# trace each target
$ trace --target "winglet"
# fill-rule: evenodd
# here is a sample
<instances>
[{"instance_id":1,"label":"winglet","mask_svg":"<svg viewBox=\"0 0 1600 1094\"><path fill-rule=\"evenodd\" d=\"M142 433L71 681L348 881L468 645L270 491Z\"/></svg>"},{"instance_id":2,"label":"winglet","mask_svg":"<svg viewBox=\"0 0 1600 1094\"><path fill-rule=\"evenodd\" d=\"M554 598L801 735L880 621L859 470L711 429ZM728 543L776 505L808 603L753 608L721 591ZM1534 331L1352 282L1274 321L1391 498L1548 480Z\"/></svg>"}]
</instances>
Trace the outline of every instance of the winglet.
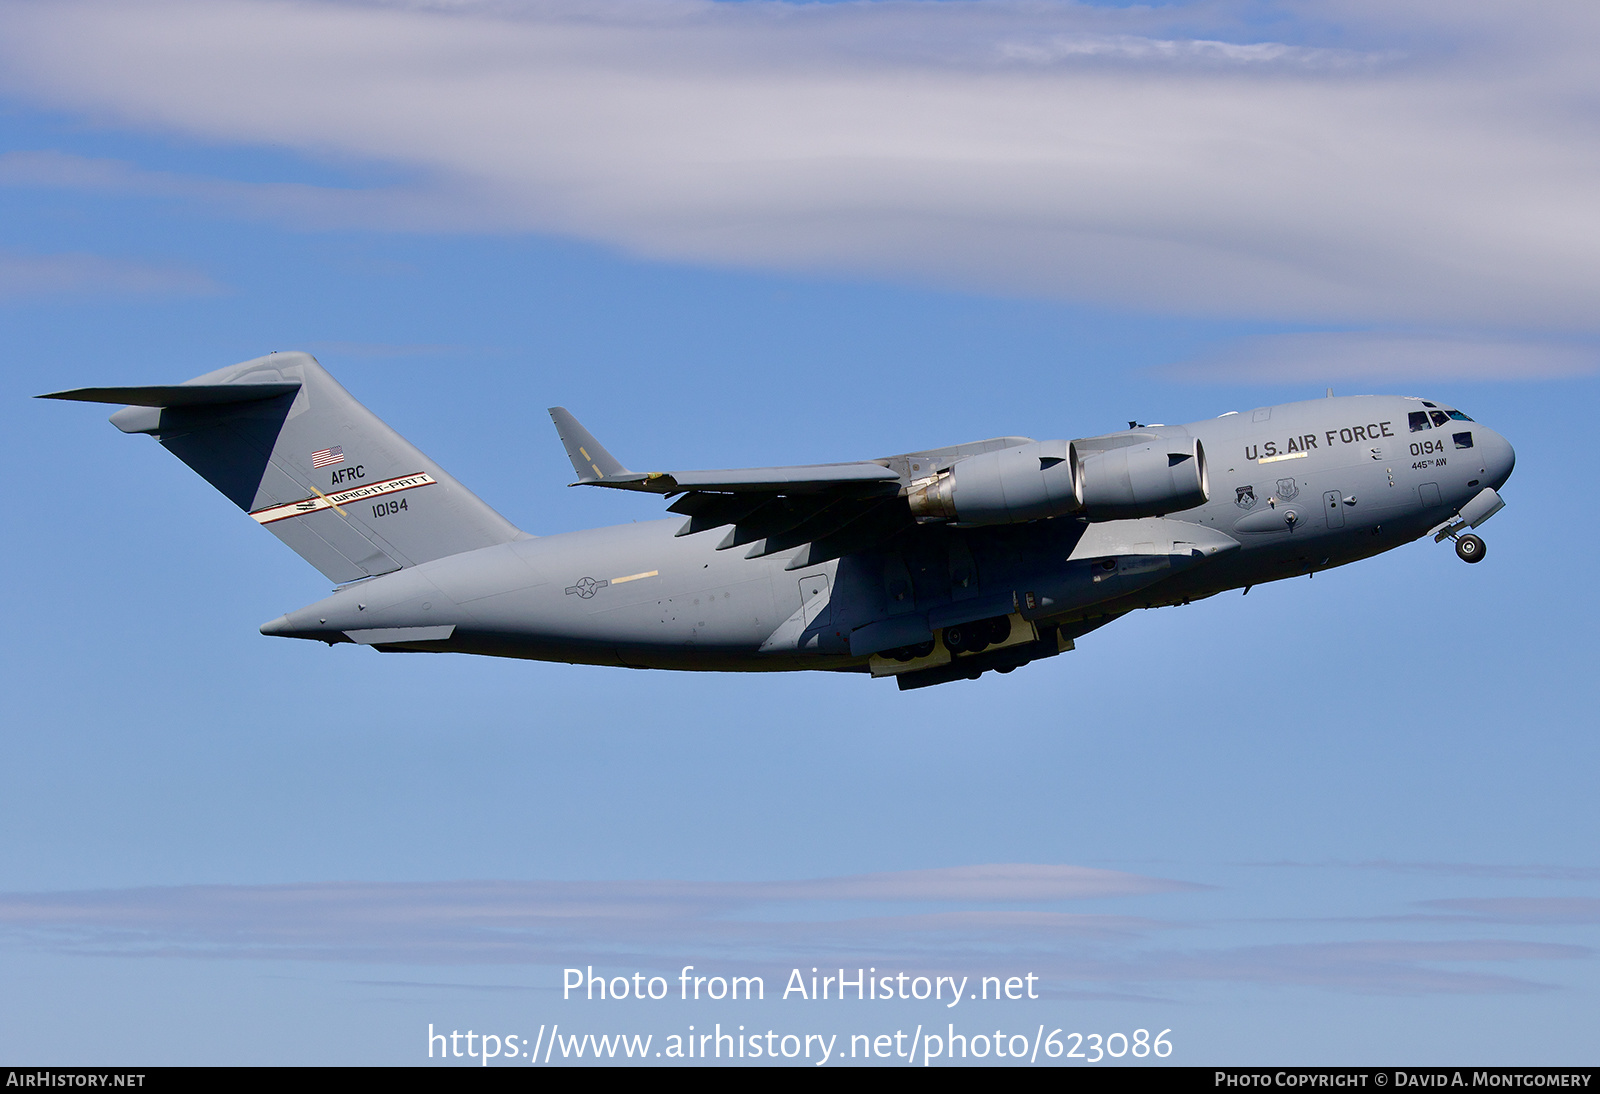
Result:
<instances>
[{"instance_id":1,"label":"winglet","mask_svg":"<svg viewBox=\"0 0 1600 1094\"><path fill-rule=\"evenodd\" d=\"M643 478L629 471L607 450L563 407L551 407L549 412L561 440L581 482L590 483L600 480L628 477Z\"/></svg>"}]
</instances>

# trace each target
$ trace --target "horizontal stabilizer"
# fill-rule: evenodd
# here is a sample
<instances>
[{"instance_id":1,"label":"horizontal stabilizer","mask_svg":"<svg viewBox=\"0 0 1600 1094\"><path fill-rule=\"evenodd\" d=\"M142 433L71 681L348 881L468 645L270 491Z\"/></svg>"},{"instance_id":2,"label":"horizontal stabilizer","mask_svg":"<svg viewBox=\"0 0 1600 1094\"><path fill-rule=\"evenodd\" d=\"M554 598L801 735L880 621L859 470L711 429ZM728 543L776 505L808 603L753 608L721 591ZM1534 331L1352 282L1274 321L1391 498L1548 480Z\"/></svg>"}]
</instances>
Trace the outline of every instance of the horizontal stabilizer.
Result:
<instances>
[{"instance_id":1,"label":"horizontal stabilizer","mask_svg":"<svg viewBox=\"0 0 1600 1094\"><path fill-rule=\"evenodd\" d=\"M248 402L272 398L297 392L302 385L298 382L274 382L270 383L216 384L188 384L157 386L79 388L36 396L41 398L148 407L183 407L206 406Z\"/></svg>"}]
</instances>

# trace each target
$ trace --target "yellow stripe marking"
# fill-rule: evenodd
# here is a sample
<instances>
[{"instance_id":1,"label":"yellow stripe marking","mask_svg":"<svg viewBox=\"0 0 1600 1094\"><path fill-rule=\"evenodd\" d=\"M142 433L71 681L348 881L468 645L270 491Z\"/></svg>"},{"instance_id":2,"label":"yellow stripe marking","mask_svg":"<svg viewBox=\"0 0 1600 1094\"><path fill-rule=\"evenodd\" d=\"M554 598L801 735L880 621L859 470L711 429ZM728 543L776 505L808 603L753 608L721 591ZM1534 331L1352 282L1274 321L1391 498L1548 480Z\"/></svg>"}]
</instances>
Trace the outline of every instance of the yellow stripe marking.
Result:
<instances>
[{"instance_id":1,"label":"yellow stripe marking","mask_svg":"<svg viewBox=\"0 0 1600 1094\"><path fill-rule=\"evenodd\" d=\"M1265 464L1283 461L1293 459L1304 458L1308 456L1308 452L1301 452L1287 453L1258 459L1258 464Z\"/></svg>"},{"instance_id":2,"label":"yellow stripe marking","mask_svg":"<svg viewBox=\"0 0 1600 1094\"><path fill-rule=\"evenodd\" d=\"M613 585L656 576L660 575L658 570L638 573L626 576L609 579Z\"/></svg>"},{"instance_id":3,"label":"yellow stripe marking","mask_svg":"<svg viewBox=\"0 0 1600 1094\"><path fill-rule=\"evenodd\" d=\"M324 494L314 485L308 483L309 487L316 496L327 502L332 509L340 515L348 518L348 516L340 506Z\"/></svg>"},{"instance_id":4,"label":"yellow stripe marking","mask_svg":"<svg viewBox=\"0 0 1600 1094\"><path fill-rule=\"evenodd\" d=\"M592 458L581 445L579 449L585 460L592 460Z\"/></svg>"}]
</instances>

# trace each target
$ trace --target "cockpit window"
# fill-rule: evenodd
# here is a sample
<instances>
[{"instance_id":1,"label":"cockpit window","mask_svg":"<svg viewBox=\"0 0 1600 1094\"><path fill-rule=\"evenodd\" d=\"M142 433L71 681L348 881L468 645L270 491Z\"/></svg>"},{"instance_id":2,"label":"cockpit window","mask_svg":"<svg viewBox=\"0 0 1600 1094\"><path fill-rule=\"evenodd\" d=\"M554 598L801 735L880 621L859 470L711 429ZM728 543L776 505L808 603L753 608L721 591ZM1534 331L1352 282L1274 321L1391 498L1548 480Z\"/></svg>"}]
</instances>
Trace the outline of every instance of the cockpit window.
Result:
<instances>
[{"instance_id":1,"label":"cockpit window","mask_svg":"<svg viewBox=\"0 0 1600 1094\"><path fill-rule=\"evenodd\" d=\"M1453 434L1453 438L1454 444L1457 449L1467 449L1473 447L1473 436L1471 432L1463 432Z\"/></svg>"},{"instance_id":2,"label":"cockpit window","mask_svg":"<svg viewBox=\"0 0 1600 1094\"><path fill-rule=\"evenodd\" d=\"M1444 412L1437 410L1429 411L1434 426L1442 427L1446 425L1450 419Z\"/></svg>"},{"instance_id":3,"label":"cockpit window","mask_svg":"<svg viewBox=\"0 0 1600 1094\"><path fill-rule=\"evenodd\" d=\"M1448 413L1451 419L1459 421L1473 422L1474 420L1458 410L1449 410Z\"/></svg>"},{"instance_id":4,"label":"cockpit window","mask_svg":"<svg viewBox=\"0 0 1600 1094\"><path fill-rule=\"evenodd\" d=\"M1411 432L1415 432L1430 429L1427 412L1419 411L1409 413L1409 426Z\"/></svg>"},{"instance_id":5,"label":"cockpit window","mask_svg":"<svg viewBox=\"0 0 1600 1094\"><path fill-rule=\"evenodd\" d=\"M1433 403L1428 401L1423 400L1422 402L1423 406L1427 407L1432 408L1437 405Z\"/></svg>"}]
</instances>

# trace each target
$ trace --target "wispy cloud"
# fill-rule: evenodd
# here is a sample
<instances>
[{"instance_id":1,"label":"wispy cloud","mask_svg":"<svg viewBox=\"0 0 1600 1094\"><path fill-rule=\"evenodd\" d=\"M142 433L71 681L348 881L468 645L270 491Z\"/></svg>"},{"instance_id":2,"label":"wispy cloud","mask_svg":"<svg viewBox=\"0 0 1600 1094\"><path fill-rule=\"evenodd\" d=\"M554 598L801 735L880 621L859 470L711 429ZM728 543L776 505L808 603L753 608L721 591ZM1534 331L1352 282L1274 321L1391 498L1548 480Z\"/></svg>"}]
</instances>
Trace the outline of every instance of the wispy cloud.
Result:
<instances>
[{"instance_id":1,"label":"wispy cloud","mask_svg":"<svg viewBox=\"0 0 1600 1094\"><path fill-rule=\"evenodd\" d=\"M802 952L807 962L851 967L892 961L899 967L984 975L1001 963L1026 963L1054 993L1143 995L1192 980L1292 984L1371 993L1470 993L1539 991L1543 986L1523 976L1451 967L1557 961L1589 956L1585 947L1495 939L1428 941L1387 939L1182 949L1160 941L1194 926L1162 918L1061 909L1049 905L1106 897L1137 898L1197 889L1186 883L1112 871L1045 865L983 866L791 881L712 883L675 881L365 883L245 886L202 886L0 896L0 929L15 939L65 952L157 957L302 959L354 963L574 965L603 963L645 969L671 969L678 963L737 962L745 971L783 972ZM850 914L865 903L878 914Z\"/></svg>"},{"instance_id":2,"label":"wispy cloud","mask_svg":"<svg viewBox=\"0 0 1600 1094\"><path fill-rule=\"evenodd\" d=\"M486 352L482 347L434 343L390 343L325 340L307 343L304 349L320 356L389 359L421 357L457 357L482 355Z\"/></svg>"},{"instance_id":3,"label":"wispy cloud","mask_svg":"<svg viewBox=\"0 0 1600 1094\"><path fill-rule=\"evenodd\" d=\"M442 202L424 187L342 188L292 183L246 182L143 169L127 161L79 156L52 150L0 152L0 185L167 199L207 207L223 214L276 221L309 228L398 227L424 231L482 228L486 222L468 208Z\"/></svg>"},{"instance_id":4,"label":"wispy cloud","mask_svg":"<svg viewBox=\"0 0 1600 1094\"><path fill-rule=\"evenodd\" d=\"M1600 881L1600 867L1545 864L1480 863L1374 860L1366 862L1338 865L1346 865L1361 869L1450 876L1523 880L1557 880Z\"/></svg>"},{"instance_id":5,"label":"wispy cloud","mask_svg":"<svg viewBox=\"0 0 1600 1094\"><path fill-rule=\"evenodd\" d=\"M1098 869L1064 865L1007 864L980 865L842 877L793 882L769 882L740 886L737 891L762 900L989 901L1042 901L1141 895L1200 887L1189 883Z\"/></svg>"},{"instance_id":6,"label":"wispy cloud","mask_svg":"<svg viewBox=\"0 0 1600 1094\"><path fill-rule=\"evenodd\" d=\"M86 253L50 254L30 254L0 251L0 298L74 294L145 295L176 295L205 294L219 291L219 286L204 273L180 267L154 265Z\"/></svg>"},{"instance_id":7,"label":"wispy cloud","mask_svg":"<svg viewBox=\"0 0 1600 1094\"><path fill-rule=\"evenodd\" d=\"M1600 371L1600 346L1528 340L1357 332L1317 332L1251 337L1232 342L1201 357L1160 368L1157 372L1170 378L1194 382L1231 383L1289 382L1293 383L1355 381L1378 384L1398 380L1532 380L1587 375Z\"/></svg>"},{"instance_id":8,"label":"wispy cloud","mask_svg":"<svg viewBox=\"0 0 1600 1094\"><path fill-rule=\"evenodd\" d=\"M1422 902L1424 906L1458 914L1463 917L1490 922L1528 924L1600 924L1600 899L1583 897L1496 897L1435 899Z\"/></svg>"},{"instance_id":9,"label":"wispy cloud","mask_svg":"<svg viewBox=\"0 0 1600 1094\"><path fill-rule=\"evenodd\" d=\"M648 953L689 948L755 954L799 943L829 953L893 943L897 950L918 951L959 937L967 949L1049 944L1059 938L1142 934L1165 925L1137 917L1045 910L973 909L972 904L1037 903L1145 895L1199 888L1184 882L1074 866L1020 864L978 866L790 881L711 883L682 881L367 883L260 886L207 886L0 896L0 926L77 950L205 955L277 954L338 960L501 960L552 962L583 952ZM861 917L794 915L794 906L863 903L919 906L910 911ZM953 902L970 906L957 910L925 907Z\"/></svg>"},{"instance_id":10,"label":"wispy cloud","mask_svg":"<svg viewBox=\"0 0 1600 1094\"><path fill-rule=\"evenodd\" d=\"M1585 959L1593 952L1580 946L1483 939L1445 942L1390 940L1310 943L1238 948L1206 953L1160 954L1152 963L1151 977L1163 980L1216 980L1274 984L1301 984L1366 994L1516 994L1551 990L1549 985L1523 977L1446 968L1441 965Z\"/></svg>"},{"instance_id":11,"label":"wispy cloud","mask_svg":"<svg viewBox=\"0 0 1600 1094\"><path fill-rule=\"evenodd\" d=\"M0 87L14 97L145 130L291 150L335 163L381 165L410 181L366 190L167 180L161 185L309 224L566 233L653 257L757 267L847 272L1136 308L1333 323L1595 330L1600 277L1600 148L1590 107L1600 83L1591 55L1600 9L1550 0L1521 6L1336 2L1107 7L1061 2L791 4L637 0L423 3L287 0L17 0L0 10ZM1554 350L1527 367L1558 371L1580 367ZM104 184L136 189L153 181L126 170ZM1485 351L1469 369L1498 368Z\"/></svg>"},{"instance_id":12,"label":"wispy cloud","mask_svg":"<svg viewBox=\"0 0 1600 1094\"><path fill-rule=\"evenodd\" d=\"M994 51L1000 59L1036 64L1051 64L1091 58L1100 58L1168 64L1179 62L1233 66L1281 65L1312 69L1372 68L1385 60L1399 60L1399 54L1378 54L1336 49L1298 47L1276 42L1239 43L1204 39L1164 39L1133 35L1079 35L1041 36L998 43Z\"/></svg>"}]
</instances>

